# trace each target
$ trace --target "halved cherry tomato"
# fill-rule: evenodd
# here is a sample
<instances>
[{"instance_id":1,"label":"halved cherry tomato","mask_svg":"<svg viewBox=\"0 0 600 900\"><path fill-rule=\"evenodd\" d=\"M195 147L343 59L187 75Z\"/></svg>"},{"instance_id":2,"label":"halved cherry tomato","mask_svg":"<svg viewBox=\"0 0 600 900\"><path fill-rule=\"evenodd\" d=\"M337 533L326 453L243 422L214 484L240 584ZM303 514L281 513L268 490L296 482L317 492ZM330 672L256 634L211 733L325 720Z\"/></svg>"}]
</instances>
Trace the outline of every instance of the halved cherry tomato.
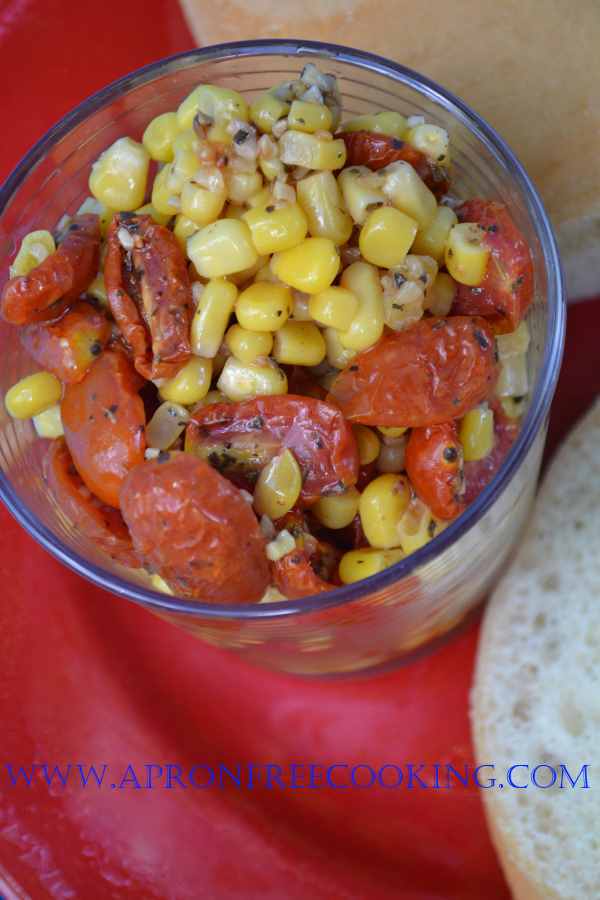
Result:
<instances>
[{"instance_id":1,"label":"halved cherry tomato","mask_svg":"<svg viewBox=\"0 0 600 900\"><path fill-rule=\"evenodd\" d=\"M533 300L533 268L530 250L523 236L516 226L503 204L479 199L466 201L456 212L462 222L476 222L485 229L484 243L490 250L490 256L483 282L477 288L459 284L452 313L485 316L498 333L514 332Z\"/></svg>"},{"instance_id":2,"label":"halved cherry tomato","mask_svg":"<svg viewBox=\"0 0 600 900\"><path fill-rule=\"evenodd\" d=\"M373 347L357 355L333 382L329 399L338 406L349 421L372 425L416 427L441 423L460 416L487 397L497 378L497 367L493 332L484 318L454 316L447 318L425 318L403 331L386 335Z\"/></svg>"},{"instance_id":3,"label":"halved cherry tomato","mask_svg":"<svg viewBox=\"0 0 600 900\"><path fill-rule=\"evenodd\" d=\"M42 368L53 373L64 383L75 383L81 381L94 360L99 356L111 335L112 327L104 314L87 301L80 301L56 322L32 324L26 327L21 333L21 341L25 349Z\"/></svg>"},{"instance_id":4,"label":"halved cherry tomato","mask_svg":"<svg viewBox=\"0 0 600 900\"><path fill-rule=\"evenodd\" d=\"M464 468L462 447L459 440L457 426L453 421L447 423L412 429L407 443L405 460L406 470L413 487L420 499L428 506L436 517L446 520L453 519L465 509L464 492Z\"/></svg>"},{"instance_id":5,"label":"halved cherry tomato","mask_svg":"<svg viewBox=\"0 0 600 900\"><path fill-rule=\"evenodd\" d=\"M0 313L7 322L18 325L51 320L61 315L91 283L98 271L100 240L99 216L92 214L82 214L73 217L64 238L54 252L26 275L13 278L5 285L0 302Z\"/></svg>"},{"instance_id":6,"label":"halved cherry tomato","mask_svg":"<svg viewBox=\"0 0 600 900\"><path fill-rule=\"evenodd\" d=\"M70 522L76 532L93 542L113 559L123 565L137 568L141 565L134 551L129 532L119 511L104 504L91 493L81 479L73 463L71 456L64 440L60 439L51 443L44 464L44 477L61 511Z\"/></svg>"},{"instance_id":7,"label":"halved cherry tomato","mask_svg":"<svg viewBox=\"0 0 600 900\"><path fill-rule=\"evenodd\" d=\"M118 508L120 487L129 471L143 461L145 448L145 415L143 402L138 392L142 382L124 353L115 349L107 349L93 364L83 380L77 384L67 385L61 407L62 419L66 442L77 470L90 491L106 504Z\"/></svg>"},{"instance_id":8,"label":"halved cherry tomato","mask_svg":"<svg viewBox=\"0 0 600 900\"><path fill-rule=\"evenodd\" d=\"M470 504L490 482L499 469L519 433L519 423L506 416L499 404L494 404L494 433L495 441L494 446L490 453L481 460L465 462L464 466L465 488L464 500L466 504Z\"/></svg>"},{"instance_id":9,"label":"halved cherry tomato","mask_svg":"<svg viewBox=\"0 0 600 900\"><path fill-rule=\"evenodd\" d=\"M211 602L251 603L260 599L270 582L269 566L265 552L265 541L251 507L241 495L240 491L205 462L189 454L164 452L154 461L148 461L132 470L125 481L121 493L121 509L132 536L135 548L145 565L158 573L179 596Z\"/></svg>"},{"instance_id":10,"label":"halved cherry tomato","mask_svg":"<svg viewBox=\"0 0 600 900\"><path fill-rule=\"evenodd\" d=\"M290 449L299 463L303 477L302 504L310 504L324 494L343 490L356 483L359 463L356 443L351 429L337 408L312 398L290 395L261 397L239 403L211 405L195 411L186 433L185 449L208 461L224 475L242 486L252 487L264 465L284 448Z\"/></svg>"},{"instance_id":11,"label":"halved cherry tomato","mask_svg":"<svg viewBox=\"0 0 600 900\"><path fill-rule=\"evenodd\" d=\"M124 339L132 350L136 369L147 379L172 377L190 357L191 349L189 336L193 305L190 281L184 255L173 233L166 228L155 223L150 216L121 213L114 217L108 232L104 277L110 308ZM119 235L132 245L130 249L124 248Z\"/></svg>"},{"instance_id":12,"label":"halved cherry tomato","mask_svg":"<svg viewBox=\"0 0 600 900\"><path fill-rule=\"evenodd\" d=\"M295 509L280 520L278 526L287 530L293 535L296 541L296 549L272 564L272 574L275 585L288 599L296 599L330 590L337 586L337 570L341 552L331 544L317 539L310 531L306 518Z\"/></svg>"},{"instance_id":13,"label":"halved cherry tomato","mask_svg":"<svg viewBox=\"0 0 600 900\"><path fill-rule=\"evenodd\" d=\"M356 132L344 132L339 135L345 142L347 153L346 166L364 165L373 170L378 170L395 161L405 161L412 165L420 177L437 197L443 196L448 190L449 182L447 170L431 161L426 155L396 137L365 131Z\"/></svg>"}]
</instances>

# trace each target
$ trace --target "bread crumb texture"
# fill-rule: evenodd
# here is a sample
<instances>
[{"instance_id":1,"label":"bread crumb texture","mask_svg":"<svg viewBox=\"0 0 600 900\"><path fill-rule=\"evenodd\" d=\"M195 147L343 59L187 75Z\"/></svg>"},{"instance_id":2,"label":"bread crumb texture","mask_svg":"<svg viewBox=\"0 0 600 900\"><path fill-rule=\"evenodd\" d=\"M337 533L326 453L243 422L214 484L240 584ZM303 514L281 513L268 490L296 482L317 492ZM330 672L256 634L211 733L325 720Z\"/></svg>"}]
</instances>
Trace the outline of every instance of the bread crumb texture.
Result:
<instances>
[{"instance_id":1,"label":"bread crumb texture","mask_svg":"<svg viewBox=\"0 0 600 900\"><path fill-rule=\"evenodd\" d=\"M482 790L492 835L516 900L592 900L600 895L600 398L559 449L543 481L527 535L515 561L492 595L483 622L472 699L472 722L478 763L495 763L497 781L511 764L566 766L574 779L587 763L590 789L572 788L567 779L547 788ZM522 779L525 770L516 770L514 781Z\"/></svg>"}]
</instances>

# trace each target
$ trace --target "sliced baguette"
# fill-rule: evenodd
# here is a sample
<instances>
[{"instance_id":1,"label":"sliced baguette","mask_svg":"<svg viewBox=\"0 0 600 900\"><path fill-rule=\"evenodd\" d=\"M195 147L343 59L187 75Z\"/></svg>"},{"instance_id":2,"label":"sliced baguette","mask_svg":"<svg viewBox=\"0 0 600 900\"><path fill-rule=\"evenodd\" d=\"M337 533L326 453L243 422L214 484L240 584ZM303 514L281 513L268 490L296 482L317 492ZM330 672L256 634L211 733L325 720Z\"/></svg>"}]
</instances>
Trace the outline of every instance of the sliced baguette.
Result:
<instances>
[{"instance_id":1,"label":"sliced baguette","mask_svg":"<svg viewBox=\"0 0 600 900\"><path fill-rule=\"evenodd\" d=\"M472 697L472 723L478 763L494 763L498 782L511 764L565 764L574 778L587 763L589 789L582 788L583 778L573 790L565 778L562 791L557 784L550 788L518 790L507 786L482 791L492 838L516 900L593 900L600 895L600 402L599 399L562 445L544 478L527 536L515 561L494 592L484 616ZM526 778L524 769L514 773L514 781Z\"/></svg>"}]
</instances>

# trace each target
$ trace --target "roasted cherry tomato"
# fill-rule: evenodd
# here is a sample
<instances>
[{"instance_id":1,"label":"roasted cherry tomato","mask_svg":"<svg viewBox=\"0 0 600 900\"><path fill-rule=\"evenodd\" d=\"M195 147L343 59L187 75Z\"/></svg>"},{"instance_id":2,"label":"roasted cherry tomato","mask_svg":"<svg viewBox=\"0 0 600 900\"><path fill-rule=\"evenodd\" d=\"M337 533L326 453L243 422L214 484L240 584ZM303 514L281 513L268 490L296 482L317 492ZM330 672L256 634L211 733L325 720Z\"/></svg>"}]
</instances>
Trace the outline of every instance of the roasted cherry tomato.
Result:
<instances>
[{"instance_id":1,"label":"roasted cherry tomato","mask_svg":"<svg viewBox=\"0 0 600 900\"><path fill-rule=\"evenodd\" d=\"M184 255L173 233L166 228L155 223L150 216L121 213L114 217L107 236L107 251L104 273L108 299L112 313L124 339L132 350L136 369L147 379L172 377L191 356L189 335L193 306L191 287Z\"/></svg>"},{"instance_id":2,"label":"roasted cherry tomato","mask_svg":"<svg viewBox=\"0 0 600 900\"><path fill-rule=\"evenodd\" d=\"M465 462L464 466L465 486L464 500L469 505L490 482L499 469L519 433L519 423L506 416L499 404L494 404L494 435L495 439L494 446L489 454L481 460Z\"/></svg>"},{"instance_id":3,"label":"roasted cherry tomato","mask_svg":"<svg viewBox=\"0 0 600 900\"><path fill-rule=\"evenodd\" d=\"M446 520L453 519L465 509L464 494L464 468L462 447L458 438L457 425L453 422L412 429L407 443L405 461L406 471L414 489L419 497L431 510L435 517Z\"/></svg>"},{"instance_id":4,"label":"roasted cherry tomato","mask_svg":"<svg viewBox=\"0 0 600 900\"><path fill-rule=\"evenodd\" d=\"M105 315L91 304L85 301L80 301L54 323L38 323L27 326L21 333L21 341L25 349L42 368L53 373L64 383L75 383L82 380L92 363L101 353L111 335L112 327Z\"/></svg>"},{"instance_id":5,"label":"roasted cherry tomato","mask_svg":"<svg viewBox=\"0 0 600 900\"><path fill-rule=\"evenodd\" d=\"M497 332L502 333L514 331L524 316L533 299L533 267L529 247L512 220L504 205L498 202L474 199L463 204L456 212L462 222L475 222L482 226L485 232L484 242L490 250L490 256L483 281L477 288L459 284L452 313L485 316Z\"/></svg>"},{"instance_id":6,"label":"roasted cherry tomato","mask_svg":"<svg viewBox=\"0 0 600 900\"><path fill-rule=\"evenodd\" d=\"M107 349L93 364L83 380L77 384L67 385L61 407L62 419L66 442L78 472L90 491L106 504L118 508L120 487L129 471L143 461L145 448L145 415L143 402L138 392L142 382L124 353L115 349Z\"/></svg>"},{"instance_id":7,"label":"roasted cherry tomato","mask_svg":"<svg viewBox=\"0 0 600 900\"><path fill-rule=\"evenodd\" d=\"M91 283L98 271L100 240L99 216L91 214L73 216L64 238L53 253L26 275L14 277L5 285L0 302L0 313L8 323L19 325L50 320L61 315Z\"/></svg>"},{"instance_id":8,"label":"roasted cherry tomato","mask_svg":"<svg viewBox=\"0 0 600 900\"><path fill-rule=\"evenodd\" d=\"M279 521L278 526L289 531L296 540L296 549L272 564L272 574L275 585L289 599L296 599L330 590L337 586L337 570L341 552L328 543L317 539L310 531L306 518L299 512L294 510Z\"/></svg>"},{"instance_id":9,"label":"roasted cherry tomato","mask_svg":"<svg viewBox=\"0 0 600 900\"><path fill-rule=\"evenodd\" d=\"M270 582L269 567L265 552L265 541L253 511L238 489L202 460L186 453L163 453L154 461L148 461L137 467L127 477L121 492L121 509L132 536L136 551L147 567L159 573L177 595L209 602L249 603L259 601Z\"/></svg>"},{"instance_id":10,"label":"roasted cherry tomato","mask_svg":"<svg viewBox=\"0 0 600 900\"><path fill-rule=\"evenodd\" d=\"M141 565L134 552L130 534L119 511L104 504L91 493L81 479L73 463L71 456L64 440L60 439L51 443L44 464L44 477L61 511L70 522L75 531L95 544L113 559L123 565L137 568Z\"/></svg>"},{"instance_id":11,"label":"roasted cherry tomato","mask_svg":"<svg viewBox=\"0 0 600 900\"><path fill-rule=\"evenodd\" d=\"M447 170L429 160L427 156L400 139L392 136L366 131L344 132L339 135L345 142L347 153L346 166L364 165L373 170L378 170L395 161L405 161L412 165L420 177L437 197L443 196L449 188L449 182Z\"/></svg>"},{"instance_id":12,"label":"roasted cherry tomato","mask_svg":"<svg viewBox=\"0 0 600 900\"><path fill-rule=\"evenodd\" d=\"M195 411L186 433L185 449L207 460L224 475L242 486L252 487L264 465L284 448L291 449L303 473L302 504L314 502L324 493L340 491L356 483L358 472L358 452L352 431L337 408L312 398L290 395L274 395L238 403L210 405Z\"/></svg>"},{"instance_id":13,"label":"roasted cherry tomato","mask_svg":"<svg viewBox=\"0 0 600 900\"><path fill-rule=\"evenodd\" d=\"M403 331L386 335L373 347L357 355L333 382L329 399L338 406L349 421L372 425L416 427L441 423L460 416L487 397L497 378L497 367L493 332L485 319L455 316L447 318L425 318Z\"/></svg>"}]
</instances>

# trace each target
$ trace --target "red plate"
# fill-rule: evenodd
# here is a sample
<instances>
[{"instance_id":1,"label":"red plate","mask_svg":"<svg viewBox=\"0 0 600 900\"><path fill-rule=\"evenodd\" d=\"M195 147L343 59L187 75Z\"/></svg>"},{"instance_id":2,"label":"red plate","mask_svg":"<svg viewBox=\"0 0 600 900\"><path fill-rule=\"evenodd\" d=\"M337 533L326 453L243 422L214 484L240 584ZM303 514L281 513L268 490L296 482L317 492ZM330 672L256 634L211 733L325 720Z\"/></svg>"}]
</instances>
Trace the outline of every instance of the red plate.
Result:
<instances>
[{"instance_id":1,"label":"red plate","mask_svg":"<svg viewBox=\"0 0 600 900\"><path fill-rule=\"evenodd\" d=\"M0 514L0 573L4 584L0 620L0 722L0 894L8 898L193 898L368 900L505 900L509 897L486 832L477 789L266 789L166 787L113 789L130 763L145 784L144 764L208 765L320 763L368 764L450 763L459 769L473 760L468 721L468 696L478 629L473 625L440 650L394 672L376 677L325 682L301 680L252 669L240 661L206 646L137 607L95 589L48 557L1 509ZM10 147L0 143L0 169L4 175L45 128L88 93L134 67L193 45L181 18L170 4L133 0L66 7L58 0L11 4L0 17L4 40L0 66L4 84L19 85L4 103L4 117L13 124ZM600 389L600 379L592 385L600 302L571 308L567 359L551 429L553 441ZM6 764L109 765L103 789L75 783L49 789L39 776L31 786L11 787ZM44 41L38 41L32 66L20 64L31 55L30 35L39 30L43 15Z\"/></svg>"}]
</instances>

